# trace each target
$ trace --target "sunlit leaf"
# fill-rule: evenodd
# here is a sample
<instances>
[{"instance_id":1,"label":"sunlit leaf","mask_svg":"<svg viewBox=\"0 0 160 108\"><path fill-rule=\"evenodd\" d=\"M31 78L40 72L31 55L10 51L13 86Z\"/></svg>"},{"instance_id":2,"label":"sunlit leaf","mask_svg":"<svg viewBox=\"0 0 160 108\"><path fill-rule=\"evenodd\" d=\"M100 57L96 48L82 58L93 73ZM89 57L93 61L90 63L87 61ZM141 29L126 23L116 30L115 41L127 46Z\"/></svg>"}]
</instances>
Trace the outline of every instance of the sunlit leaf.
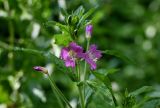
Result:
<instances>
[{"instance_id":1,"label":"sunlit leaf","mask_svg":"<svg viewBox=\"0 0 160 108\"><path fill-rule=\"evenodd\" d=\"M55 43L59 45L66 46L72 41L72 38L67 34L56 34L55 36L54 34L55 42Z\"/></svg>"}]
</instances>

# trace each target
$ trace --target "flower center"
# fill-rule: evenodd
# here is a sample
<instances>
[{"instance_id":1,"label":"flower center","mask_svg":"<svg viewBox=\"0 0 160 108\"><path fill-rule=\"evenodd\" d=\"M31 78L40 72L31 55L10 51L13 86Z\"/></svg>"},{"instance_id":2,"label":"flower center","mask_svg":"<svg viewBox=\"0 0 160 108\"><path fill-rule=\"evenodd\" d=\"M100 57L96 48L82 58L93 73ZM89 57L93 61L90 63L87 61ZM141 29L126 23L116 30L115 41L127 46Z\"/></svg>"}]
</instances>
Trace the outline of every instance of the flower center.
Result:
<instances>
[{"instance_id":1,"label":"flower center","mask_svg":"<svg viewBox=\"0 0 160 108\"><path fill-rule=\"evenodd\" d=\"M69 56L72 58L76 58L76 53L72 50L69 51Z\"/></svg>"},{"instance_id":2,"label":"flower center","mask_svg":"<svg viewBox=\"0 0 160 108\"><path fill-rule=\"evenodd\" d=\"M88 56L89 54L89 58L91 58L95 63L97 60L97 59L95 55L90 52L89 52Z\"/></svg>"}]
</instances>

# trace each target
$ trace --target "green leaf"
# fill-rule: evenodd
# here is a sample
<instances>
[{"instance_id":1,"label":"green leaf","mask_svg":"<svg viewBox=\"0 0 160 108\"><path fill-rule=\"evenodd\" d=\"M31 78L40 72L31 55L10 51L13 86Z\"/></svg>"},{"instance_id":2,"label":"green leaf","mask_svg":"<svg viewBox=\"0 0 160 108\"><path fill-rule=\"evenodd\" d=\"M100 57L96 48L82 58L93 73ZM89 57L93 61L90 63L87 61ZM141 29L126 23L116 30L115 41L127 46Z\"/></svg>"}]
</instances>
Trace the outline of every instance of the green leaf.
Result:
<instances>
[{"instance_id":1,"label":"green leaf","mask_svg":"<svg viewBox=\"0 0 160 108\"><path fill-rule=\"evenodd\" d=\"M119 71L121 69L113 68L109 68L111 69L107 69L107 74L105 75L112 74Z\"/></svg>"},{"instance_id":2,"label":"green leaf","mask_svg":"<svg viewBox=\"0 0 160 108\"><path fill-rule=\"evenodd\" d=\"M54 35L54 36L56 44L66 46L72 41L72 38L67 34L58 34Z\"/></svg>"},{"instance_id":3,"label":"green leaf","mask_svg":"<svg viewBox=\"0 0 160 108\"><path fill-rule=\"evenodd\" d=\"M50 52L43 51L39 51L30 49L20 48L17 47L15 51L15 49L12 50L17 52L28 53L42 56L43 57L49 61L53 63L54 63L58 70L62 72L67 73L67 74L71 79L71 80L75 82L76 80L76 75L72 72L71 68L66 68L66 66L65 66L63 61L54 55Z\"/></svg>"},{"instance_id":4,"label":"green leaf","mask_svg":"<svg viewBox=\"0 0 160 108\"><path fill-rule=\"evenodd\" d=\"M87 18L97 9L95 8L91 8L90 10L83 15L79 21L78 25L77 23L77 28L79 28L82 24L83 26L83 24L86 19Z\"/></svg>"},{"instance_id":5,"label":"green leaf","mask_svg":"<svg viewBox=\"0 0 160 108\"><path fill-rule=\"evenodd\" d=\"M0 99L0 103L5 103L9 102L9 93L5 90L4 90L3 86L0 85L0 95L1 93Z\"/></svg>"},{"instance_id":6,"label":"green leaf","mask_svg":"<svg viewBox=\"0 0 160 108\"><path fill-rule=\"evenodd\" d=\"M67 11L63 8L60 7L60 9L61 13L65 16L69 16L68 15Z\"/></svg>"},{"instance_id":7,"label":"green leaf","mask_svg":"<svg viewBox=\"0 0 160 108\"><path fill-rule=\"evenodd\" d=\"M116 107L117 105L117 101L115 97L113 92L112 87L110 80L107 75L108 74L105 75L97 72L93 72L93 75L103 83L109 90L109 92L110 92L115 105Z\"/></svg>"},{"instance_id":8,"label":"green leaf","mask_svg":"<svg viewBox=\"0 0 160 108\"><path fill-rule=\"evenodd\" d=\"M105 54L112 55L117 57L121 59L126 62L130 63L135 64L131 59L117 51L113 50L106 50L102 52Z\"/></svg>"},{"instance_id":9,"label":"green leaf","mask_svg":"<svg viewBox=\"0 0 160 108\"><path fill-rule=\"evenodd\" d=\"M59 71L66 73L67 73L72 80L72 81L76 81L77 79L76 80L76 75L73 73L71 68L66 68L66 66L65 66L63 61L62 60L58 58L50 52L43 51L39 51L37 50L24 48L16 47L12 47L7 44L4 44L6 43L0 41L0 47L6 51L10 51L19 53L23 53L28 54L35 55L38 57L36 58L41 57L42 57L46 59L47 59L47 61L54 63Z\"/></svg>"},{"instance_id":10,"label":"green leaf","mask_svg":"<svg viewBox=\"0 0 160 108\"><path fill-rule=\"evenodd\" d=\"M101 72L100 74L98 70L96 73L96 71L92 73L95 77L101 81L110 89L111 89L111 83L108 77L108 74L113 74L115 72L119 71L119 69L112 68L107 70L103 70L102 69L103 73Z\"/></svg>"},{"instance_id":11,"label":"green leaf","mask_svg":"<svg viewBox=\"0 0 160 108\"><path fill-rule=\"evenodd\" d=\"M100 82L96 80L88 80L86 81L89 86L93 91L87 101L87 108L104 108L102 107L111 108L115 108L114 105L113 101L112 101L110 92L109 91L103 84L103 83Z\"/></svg>"},{"instance_id":12,"label":"green leaf","mask_svg":"<svg viewBox=\"0 0 160 108\"><path fill-rule=\"evenodd\" d=\"M52 26L50 27L58 26L62 31L67 32L69 33L68 26L67 26L55 21L49 21L47 22L43 25L48 26Z\"/></svg>"},{"instance_id":13,"label":"green leaf","mask_svg":"<svg viewBox=\"0 0 160 108\"><path fill-rule=\"evenodd\" d=\"M93 72L92 74L101 81L103 81L105 76L102 74L97 72Z\"/></svg>"},{"instance_id":14,"label":"green leaf","mask_svg":"<svg viewBox=\"0 0 160 108\"><path fill-rule=\"evenodd\" d=\"M93 72L93 75L98 79L105 84L107 88L111 90L112 89L110 80L109 79L107 76L107 75L102 74L97 72Z\"/></svg>"},{"instance_id":15,"label":"green leaf","mask_svg":"<svg viewBox=\"0 0 160 108\"><path fill-rule=\"evenodd\" d=\"M70 72L70 69L66 68L62 60L58 58L50 52L43 51L39 51L37 50L24 48L18 47L11 47L8 45L4 43L3 43L2 47L0 44L0 47L4 48L4 50L12 51L13 52L23 53L35 55L42 57L43 57L51 62L53 62L57 67L60 71L65 72Z\"/></svg>"},{"instance_id":16,"label":"green leaf","mask_svg":"<svg viewBox=\"0 0 160 108\"><path fill-rule=\"evenodd\" d=\"M144 106L140 108L160 108L160 99L154 99L152 100L151 100L147 102L145 102Z\"/></svg>"},{"instance_id":17,"label":"green leaf","mask_svg":"<svg viewBox=\"0 0 160 108\"><path fill-rule=\"evenodd\" d=\"M160 98L160 94L159 90L154 90L156 91L151 92L149 95L150 98Z\"/></svg>"},{"instance_id":18,"label":"green leaf","mask_svg":"<svg viewBox=\"0 0 160 108\"><path fill-rule=\"evenodd\" d=\"M78 7L74 12L73 15L76 15L80 17L78 18L81 18L85 10L83 7L84 6L82 6Z\"/></svg>"},{"instance_id":19,"label":"green leaf","mask_svg":"<svg viewBox=\"0 0 160 108\"><path fill-rule=\"evenodd\" d=\"M130 95L136 96L146 92L150 92L153 91L153 87L151 86L144 86L130 93Z\"/></svg>"}]
</instances>

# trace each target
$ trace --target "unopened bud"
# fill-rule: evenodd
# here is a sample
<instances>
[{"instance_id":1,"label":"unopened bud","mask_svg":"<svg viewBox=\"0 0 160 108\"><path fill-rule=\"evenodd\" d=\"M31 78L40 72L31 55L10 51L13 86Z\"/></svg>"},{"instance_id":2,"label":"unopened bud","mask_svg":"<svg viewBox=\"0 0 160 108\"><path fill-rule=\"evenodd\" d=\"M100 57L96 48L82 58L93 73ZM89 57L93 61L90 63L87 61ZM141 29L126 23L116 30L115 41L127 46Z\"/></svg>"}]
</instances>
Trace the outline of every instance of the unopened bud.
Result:
<instances>
[{"instance_id":1,"label":"unopened bud","mask_svg":"<svg viewBox=\"0 0 160 108\"><path fill-rule=\"evenodd\" d=\"M45 74L48 74L48 70L45 68L40 66L36 66L32 68L35 70L41 72Z\"/></svg>"},{"instance_id":2,"label":"unopened bud","mask_svg":"<svg viewBox=\"0 0 160 108\"><path fill-rule=\"evenodd\" d=\"M86 28L86 38L91 38L93 27L92 25L87 25Z\"/></svg>"}]
</instances>

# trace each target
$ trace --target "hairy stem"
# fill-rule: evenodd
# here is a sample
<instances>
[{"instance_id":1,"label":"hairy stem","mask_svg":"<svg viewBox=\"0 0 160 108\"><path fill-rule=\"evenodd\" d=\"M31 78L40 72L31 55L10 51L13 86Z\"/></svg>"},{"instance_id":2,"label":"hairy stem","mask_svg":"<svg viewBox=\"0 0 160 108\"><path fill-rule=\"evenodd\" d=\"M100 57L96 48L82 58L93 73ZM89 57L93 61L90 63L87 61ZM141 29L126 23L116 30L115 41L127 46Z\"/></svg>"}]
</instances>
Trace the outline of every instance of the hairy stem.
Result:
<instances>
[{"instance_id":1,"label":"hairy stem","mask_svg":"<svg viewBox=\"0 0 160 108\"><path fill-rule=\"evenodd\" d=\"M49 79L52 87L60 98L70 107L68 108L72 108L72 107L69 103L69 102L63 94L58 88L55 83L51 78L49 74L46 75L48 75L48 79Z\"/></svg>"}]
</instances>

